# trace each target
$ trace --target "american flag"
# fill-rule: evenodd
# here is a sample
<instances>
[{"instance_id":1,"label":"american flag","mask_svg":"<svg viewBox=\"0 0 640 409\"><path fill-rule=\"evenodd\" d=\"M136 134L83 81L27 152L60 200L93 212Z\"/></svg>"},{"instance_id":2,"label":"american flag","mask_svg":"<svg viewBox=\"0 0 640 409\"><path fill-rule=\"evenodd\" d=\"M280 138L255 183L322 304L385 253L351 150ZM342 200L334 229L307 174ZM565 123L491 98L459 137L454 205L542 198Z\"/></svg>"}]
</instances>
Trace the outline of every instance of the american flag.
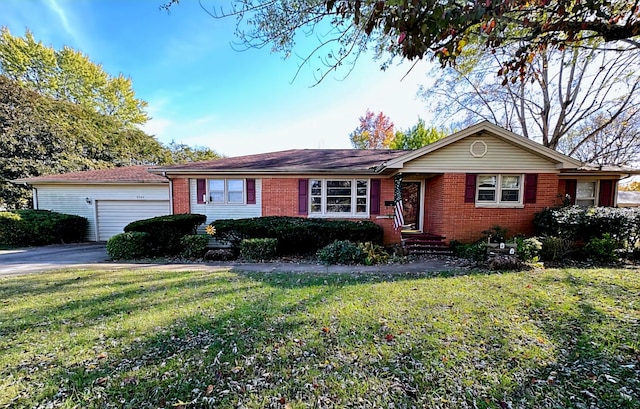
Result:
<instances>
[{"instance_id":1,"label":"american flag","mask_svg":"<svg viewBox=\"0 0 640 409\"><path fill-rule=\"evenodd\" d=\"M394 222L394 227L396 230L401 228L405 223L404 224L403 209L403 203L402 199L395 201Z\"/></svg>"}]
</instances>

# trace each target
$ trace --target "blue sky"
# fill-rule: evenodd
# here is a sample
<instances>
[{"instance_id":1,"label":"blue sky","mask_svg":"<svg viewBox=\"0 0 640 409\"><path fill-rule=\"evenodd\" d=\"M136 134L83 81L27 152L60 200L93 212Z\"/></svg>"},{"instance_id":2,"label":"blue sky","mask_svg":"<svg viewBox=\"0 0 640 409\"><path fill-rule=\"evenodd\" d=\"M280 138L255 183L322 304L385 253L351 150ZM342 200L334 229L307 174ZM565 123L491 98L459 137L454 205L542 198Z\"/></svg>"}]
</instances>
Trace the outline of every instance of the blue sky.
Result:
<instances>
[{"instance_id":1,"label":"blue sky","mask_svg":"<svg viewBox=\"0 0 640 409\"><path fill-rule=\"evenodd\" d=\"M388 115L398 128L405 129L415 124L419 116L430 122L429 106L416 95L419 85L426 83L430 65L424 62L418 65L403 79L410 66L406 64L381 72L378 64L366 55L361 58L352 72L345 79L346 70L330 76L314 88L314 71L322 66L318 61L304 67L293 81L301 58L294 56L284 61L282 55L270 53L268 49L252 49L241 52L233 50L235 21L231 19L216 20L203 11L196 0L184 0L168 14L157 7L166 0L1 0L0 5L0 25L8 27L13 34L22 36L28 27L37 39L58 49L66 45L83 52L113 76L121 73L131 78L136 95L149 103L148 111L152 119L143 128L163 142L174 141L191 145L207 146L227 156L232 156L296 148L350 148L348 134L358 126L358 118L368 109ZM301 53L318 40L314 37L304 40L298 49ZM204 0L208 5L220 5L222 1Z\"/></svg>"}]
</instances>

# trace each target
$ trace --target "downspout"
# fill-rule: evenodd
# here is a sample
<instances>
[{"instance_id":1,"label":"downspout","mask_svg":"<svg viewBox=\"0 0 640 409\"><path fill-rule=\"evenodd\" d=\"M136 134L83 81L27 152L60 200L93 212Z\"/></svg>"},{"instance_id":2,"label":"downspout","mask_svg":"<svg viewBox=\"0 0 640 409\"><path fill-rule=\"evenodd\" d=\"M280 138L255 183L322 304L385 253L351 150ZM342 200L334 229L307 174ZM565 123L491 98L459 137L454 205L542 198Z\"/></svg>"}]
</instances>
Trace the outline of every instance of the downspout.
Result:
<instances>
[{"instance_id":1,"label":"downspout","mask_svg":"<svg viewBox=\"0 0 640 409\"><path fill-rule=\"evenodd\" d=\"M174 214L173 199L173 183L171 178L169 178L169 194L170 210L170 214L173 215ZM166 172L163 172L163 176L166 177Z\"/></svg>"}]
</instances>

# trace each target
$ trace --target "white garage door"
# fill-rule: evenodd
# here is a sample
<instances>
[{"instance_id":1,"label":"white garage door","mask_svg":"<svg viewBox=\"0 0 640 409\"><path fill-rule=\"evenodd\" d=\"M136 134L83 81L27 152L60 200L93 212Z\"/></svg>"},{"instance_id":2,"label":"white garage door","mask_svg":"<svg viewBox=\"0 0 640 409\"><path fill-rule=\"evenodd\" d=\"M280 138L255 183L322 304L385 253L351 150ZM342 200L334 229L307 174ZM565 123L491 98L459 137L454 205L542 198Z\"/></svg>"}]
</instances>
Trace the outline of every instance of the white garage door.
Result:
<instances>
[{"instance_id":1,"label":"white garage door","mask_svg":"<svg viewBox=\"0 0 640 409\"><path fill-rule=\"evenodd\" d=\"M170 214L169 201L123 201L97 200L97 217L98 241L105 241L115 235L123 232L123 228L131 222L138 220L145 219L157 216L166 215Z\"/></svg>"}]
</instances>

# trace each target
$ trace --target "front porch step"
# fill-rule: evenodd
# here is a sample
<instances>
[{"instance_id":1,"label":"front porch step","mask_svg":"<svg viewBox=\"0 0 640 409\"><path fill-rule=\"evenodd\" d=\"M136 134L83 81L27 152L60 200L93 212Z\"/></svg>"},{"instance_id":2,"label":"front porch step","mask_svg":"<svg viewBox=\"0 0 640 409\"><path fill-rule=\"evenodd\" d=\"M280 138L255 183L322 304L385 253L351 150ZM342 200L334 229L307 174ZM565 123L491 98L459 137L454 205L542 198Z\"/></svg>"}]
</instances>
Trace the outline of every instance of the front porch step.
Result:
<instances>
[{"instance_id":1,"label":"front porch step","mask_svg":"<svg viewBox=\"0 0 640 409\"><path fill-rule=\"evenodd\" d=\"M402 232L402 244L407 253L411 255L422 254L447 255L453 254L452 250L449 247L444 241L445 237L430 233L416 232Z\"/></svg>"}]
</instances>

